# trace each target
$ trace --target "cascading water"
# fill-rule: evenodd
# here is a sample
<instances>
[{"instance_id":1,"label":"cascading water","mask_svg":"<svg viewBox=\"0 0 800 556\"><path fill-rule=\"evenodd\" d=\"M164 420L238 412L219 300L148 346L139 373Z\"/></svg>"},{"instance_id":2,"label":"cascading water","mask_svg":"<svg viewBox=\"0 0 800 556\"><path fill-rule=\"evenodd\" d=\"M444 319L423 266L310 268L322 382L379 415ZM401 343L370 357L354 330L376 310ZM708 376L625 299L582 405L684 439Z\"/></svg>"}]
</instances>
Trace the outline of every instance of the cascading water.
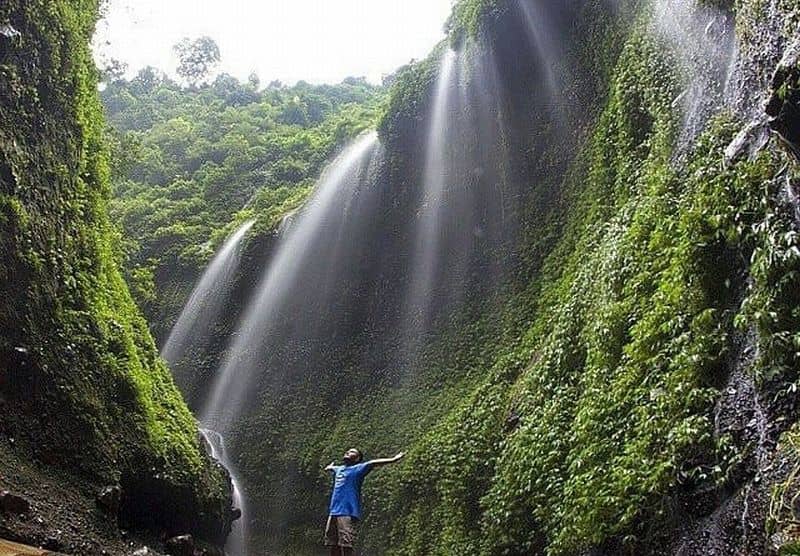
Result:
<instances>
[{"instance_id":1,"label":"cascading water","mask_svg":"<svg viewBox=\"0 0 800 556\"><path fill-rule=\"evenodd\" d=\"M550 139L565 127L555 107L562 92L558 82L559 54L554 46L555 26L565 26L566 14L559 7L547 23L519 14L514 23L525 29L516 35L528 38L496 45L505 52L467 46L443 52L424 129L419 134L424 147L419 171L398 188L391 180L392 164L386 164L376 133L364 136L342 152L325 171L308 203L282 221L271 256L245 306L200 407L202 425L226 436L237 453L224 456L231 471L231 455L248 483L266 459L274 463L277 475L267 488L248 493L251 519L259 520L259 536L281 544L280 535L290 526L295 508L284 504L281 493L292 492L302 475L282 471L297 449L280 445L282 430L296 426L292 410L281 403L312 387L315 398L348 399L348 369L361 367L373 370L374 383L393 384L413 375L426 342L464 303L485 306L505 276L508 254L514 250L516 229L527 194L536 190L535 172L526 173L527 182L520 181L509 148L532 131L516 126L508 95L520 95L531 101L518 109L525 114L538 105L535 133ZM521 69L497 63L522 48L534 54L523 73L530 78L516 82ZM264 440L264 423L275 423L277 442L261 442L256 452L250 440ZM519 90L504 90L509 83Z\"/></svg>"},{"instance_id":2,"label":"cascading water","mask_svg":"<svg viewBox=\"0 0 800 556\"><path fill-rule=\"evenodd\" d=\"M377 134L371 133L359 139L332 162L319 181L316 190L304 208L284 218L279 228L279 240L274 253L231 341L200 412L200 420L206 428L205 435L216 451L216 456L230 471L234 482L236 501L243 513L240 526L235 530L227 550L234 556L247 555L246 502L231 460L224 448L223 438L247 403L247 398L263 375L273 370L268 360L271 351L296 344L292 317L299 315L291 306L300 302L307 314L315 313L317 304L325 301L325 292L330 291L329 274L335 269L343 247L343 223L347 221L348 211L353 198L369 173L370 164L379 148ZM316 294L302 286L301 279L315 285Z\"/></svg>"},{"instance_id":3,"label":"cascading water","mask_svg":"<svg viewBox=\"0 0 800 556\"><path fill-rule=\"evenodd\" d=\"M243 224L226 240L204 272L172 329L160 355L171 365L174 365L183 358L191 347L204 345L212 332L212 326L219 318L230 293L236 274L241 253L240 247L244 238L256 220L248 220ZM228 458L223 437L218 433L208 429L200 429L201 434L210 448L211 456L227 468L231 476L233 489L233 505L243 513L235 523L226 548L231 556L241 556L245 554L246 523L244 502L241 493L240 485L231 462Z\"/></svg>"},{"instance_id":4,"label":"cascading water","mask_svg":"<svg viewBox=\"0 0 800 556\"><path fill-rule=\"evenodd\" d=\"M516 178L509 146L509 130L514 127L505 109L506 94L493 48L482 49L467 45L458 50L446 50L441 56L428 114L423 167L410 248L411 255L407 271L409 277L404 296L402 324L405 352L401 367L412 368L416 365L425 335L434 331L454 313L467 295L491 298L504 279L508 251L513 249L523 190L521 181ZM525 94L539 97L548 110L541 117L556 122L552 129L561 129L563 111L558 105L559 80L555 69L562 59L547 26L551 19L537 13L538 7L520 3L516 7L526 40L516 45L532 52L533 72L541 77L534 90ZM553 28L564 16L559 12L554 18ZM519 68L501 68L515 73ZM535 183L524 184L533 190Z\"/></svg>"},{"instance_id":5,"label":"cascading water","mask_svg":"<svg viewBox=\"0 0 800 556\"><path fill-rule=\"evenodd\" d=\"M375 156L379 145L376 132L363 136L341 154L323 174L312 197L304 208L288 222L273 256L237 330L216 375L200 415L201 422L213 429L224 432L246 404L246 399L260 371L266 370L265 354L278 325L294 315L286 310L295 294L303 296L303 302L314 301L314 294L308 291L308 284L314 284L314 274L319 277L318 285L324 286L325 277L335 263L337 238L350 200L363 180L363 173ZM294 291L302 277L307 286L300 291ZM280 336L284 345L290 340L285 334ZM311 267L322 262L317 270Z\"/></svg>"},{"instance_id":6,"label":"cascading water","mask_svg":"<svg viewBox=\"0 0 800 556\"><path fill-rule=\"evenodd\" d=\"M241 253L239 248L246 234L254 224L254 220L249 220L242 225L226 240L204 272L191 294L189 299L172 329L161 351L161 356L169 363L173 365L182 358L192 345L202 345L208 338L211 331L211 326L219 317L238 269L238 260Z\"/></svg>"},{"instance_id":7,"label":"cascading water","mask_svg":"<svg viewBox=\"0 0 800 556\"><path fill-rule=\"evenodd\" d=\"M681 155L690 149L710 117L720 109L728 92L736 59L737 48L731 17L715 7L700 3L696 0L658 0L655 4L655 11L653 18L656 34L666 40L675 54L681 70L686 78L685 88L674 102L675 107L681 107L684 115L683 129L679 138L677 154Z\"/></svg>"},{"instance_id":8,"label":"cascading water","mask_svg":"<svg viewBox=\"0 0 800 556\"><path fill-rule=\"evenodd\" d=\"M428 134L426 160L423 175L423 190L415 236L413 269L407 298L409 305L409 314L406 321L409 330L416 331L427 326L428 314L430 303L429 299L433 290L438 260L437 256L441 246L441 235L443 200L449 181L447 150L451 147L449 130L449 126L455 119L452 114L458 109L461 98L457 80L459 57L455 51L449 50L442 56L436 84Z\"/></svg>"},{"instance_id":9,"label":"cascading water","mask_svg":"<svg viewBox=\"0 0 800 556\"><path fill-rule=\"evenodd\" d=\"M239 480L228 456L224 438L218 433L209 429L201 428L200 433L210 448L211 456L225 467L230 474L233 494L233 506L241 512L239 519L234 521L231 532L224 548L229 556L243 556L247 554L246 542L247 536L247 511Z\"/></svg>"}]
</instances>

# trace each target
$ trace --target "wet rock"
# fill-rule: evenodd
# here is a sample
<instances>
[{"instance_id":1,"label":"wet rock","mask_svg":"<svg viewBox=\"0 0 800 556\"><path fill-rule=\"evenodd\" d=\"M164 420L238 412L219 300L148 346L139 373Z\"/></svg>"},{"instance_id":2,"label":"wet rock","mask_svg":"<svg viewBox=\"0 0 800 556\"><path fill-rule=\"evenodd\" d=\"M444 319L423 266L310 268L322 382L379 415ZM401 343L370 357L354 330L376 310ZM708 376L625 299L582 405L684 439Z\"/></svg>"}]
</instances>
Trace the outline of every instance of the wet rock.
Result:
<instances>
[{"instance_id":1,"label":"wet rock","mask_svg":"<svg viewBox=\"0 0 800 556\"><path fill-rule=\"evenodd\" d=\"M771 86L770 97L765 107L765 112L770 118L769 123L770 127L780 138L797 160L800 161L800 38L796 38L787 48L774 73Z\"/></svg>"},{"instance_id":2,"label":"wet rock","mask_svg":"<svg viewBox=\"0 0 800 556\"><path fill-rule=\"evenodd\" d=\"M23 497L4 490L5 491L0 491L0 511L9 514L24 514L30 511L31 506L29 501Z\"/></svg>"},{"instance_id":3,"label":"wet rock","mask_svg":"<svg viewBox=\"0 0 800 556\"><path fill-rule=\"evenodd\" d=\"M21 37L21 33L17 30L9 23L0 24L0 38L11 39L16 39Z\"/></svg>"},{"instance_id":4,"label":"wet rock","mask_svg":"<svg viewBox=\"0 0 800 556\"><path fill-rule=\"evenodd\" d=\"M681 500L682 504L682 509L690 516L697 518L705 517L711 515L720 504L720 500L717 490L712 487L706 487L695 490L691 496L687 496Z\"/></svg>"},{"instance_id":5,"label":"wet rock","mask_svg":"<svg viewBox=\"0 0 800 556\"><path fill-rule=\"evenodd\" d=\"M235 521L241 518L242 514L242 510L238 508L232 508L230 514L230 519L231 521Z\"/></svg>"},{"instance_id":6,"label":"wet rock","mask_svg":"<svg viewBox=\"0 0 800 556\"><path fill-rule=\"evenodd\" d=\"M145 546L132 552L131 556L155 556L155 553Z\"/></svg>"},{"instance_id":7,"label":"wet rock","mask_svg":"<svg viewBox=\"0 0 800 556\"><path fill-rule=\"evenodd\" d=\"M108 514L116 516L119 511L121 500L122 491L119 485L105 487L98 495L96 501L99 508Z\"/></svg>"},{"instance_id":8,"label":"wet rock","mask_svg":"<svg viewBox=\"0 0 800 556\"><path fill-rule=\"evenodd\" d=\"M738 161L745 158L752 160L758 152L764 148L769 140L769 128L765 119L752 121L739 132L725 149L723 161L726 169Z\"/></svg>"},{"instance_id":9,"label":"wet rock","mask_svg":"<svg viewBox=\"0 0 800 556\"><path fill-rule=\"evenodd\" d=\"M180 535L167 540L165 544L165 552L171 556L194 556L195 550L195 543L193 537L190 535Z\"/></svg>"},{"instance_id":10,"label":"wet rock","mask_svg":"<svg viewBox=\"0 0 800 556\"><path fill-rule=\"evenodd\" d=\"M63 547L63 543L60 538L61 531L59 531L54 535L48 536L43 543L42 548L53 551L60 551Z\"/></svg>"}]
</instances>

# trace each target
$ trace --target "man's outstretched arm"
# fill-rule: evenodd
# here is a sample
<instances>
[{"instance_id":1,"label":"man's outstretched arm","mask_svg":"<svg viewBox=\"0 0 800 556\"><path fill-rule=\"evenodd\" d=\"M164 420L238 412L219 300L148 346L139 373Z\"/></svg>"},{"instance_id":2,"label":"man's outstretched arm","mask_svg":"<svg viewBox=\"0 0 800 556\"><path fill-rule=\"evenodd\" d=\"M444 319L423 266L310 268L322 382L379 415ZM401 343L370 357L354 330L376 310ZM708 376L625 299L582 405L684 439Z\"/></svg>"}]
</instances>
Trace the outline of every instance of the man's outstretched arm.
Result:
<instances>
[{"instance_id":1,"label":"man's outstretched arm","mask_svg":"<svg viewBox=\"0 0 800 556\"><path fill-rule=\"evenodd\" d=\"M395 463L402 459L405 455L405 452L400 452L395 456L391 458L381 458L368 461L366 465L370 467L380 466L388 464Z\"/></svg>"},{"instance_id":2,"label":"man's outstretched arm","mask_svg":"<svg viewBox=\"0 0 800 556\"><path fill-rule=\"evenodd\" d=\"M336 468L335 461L332 461L329 465L324 468L325 471L332 471Z\"/></svg>"}]
</instances>

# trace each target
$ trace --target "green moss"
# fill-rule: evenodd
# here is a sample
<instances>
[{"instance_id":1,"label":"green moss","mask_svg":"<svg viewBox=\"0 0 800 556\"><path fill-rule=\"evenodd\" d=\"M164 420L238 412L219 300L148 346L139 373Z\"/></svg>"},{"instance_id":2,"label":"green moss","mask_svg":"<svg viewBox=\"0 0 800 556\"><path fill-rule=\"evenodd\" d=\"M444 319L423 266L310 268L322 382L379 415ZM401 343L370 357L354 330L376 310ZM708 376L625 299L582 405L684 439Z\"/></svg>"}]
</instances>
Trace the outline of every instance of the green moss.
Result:
<instances>
[{"instance_id":1,"label":"green moss","mask_svg":"<svg viewBox=\"0 0 800 556\"><path fill-rule=\"evenodd\" d=\"M726 448L726 438L714 438L713 409L736 327L760 323L765 365L777 365L772 374L792 383L797 361L796 240L784 210L780 219L771 214L779 192L762 186L775 182L779 161L773 152L723 169L722 154L740 124L722 117L711 125L683 164L672 161L681 119L673 104L683 84L667 48L641 29L630 36L615 69L608 105L599 120L586 156L579 158L566 186L572 197L562 238L525 292L508 300L507 315L523 306L535 317L523 337L492 351L491 359L480 381L463 381L451 393L431 396L428 403L453 405L439 423L415 442L407 463L391 481L391 494L381 496L378 536L388 533L398 555L409 548L442 555L458 545L466 553L503 554L574 554L608 542L638 552L667 533L677 492L722 483L739 456ZM441 373L452 356L435 357L425 362ZM745 272L756 278L752 289L744 292L739 285ZM520 417L520 425L511 432L506 421L511 414ZM743 311L738 307L742 295L748 297Z\"/></svg>"},{"instance_id":2,"label":"green moss","mask_svg":"<svg viewBox=\"0 0 800 556\"><path fill-rule=\"evenodd\" d=\"M496 18L499 13L508 8L509 2L505 0L459 0L454 3L452 12L446 25L451 43L456 46L469 39L473 39L479 35L487 22Z\"/></svg>"},{"instance_id":3,"label":"green moss","mask_svg":"<svg viewBox=\"0 0 800 556\"><path fill-rule=\"evenodd\" d=\"M225 479L200 450L196 424L159 357L141 314L132 300L118 268L118 237L108 220L109 170L103 119L97 96L97 77L89 46L99 8L96 0L7 2L0 6L0 21L8 21L22 34L17 43L5 45L0 54L0 65L11 80L0 80L0 225L3 297L0 301L1 394L15 408L1 417L4 427L34 456L102 482L163 480L163 502L181 491L186 495L175 515L166 517L163 526L187 517L180 512L207 512L196 524L202 535L221 525L226 497Z\"/></svg>"}]
</instances>

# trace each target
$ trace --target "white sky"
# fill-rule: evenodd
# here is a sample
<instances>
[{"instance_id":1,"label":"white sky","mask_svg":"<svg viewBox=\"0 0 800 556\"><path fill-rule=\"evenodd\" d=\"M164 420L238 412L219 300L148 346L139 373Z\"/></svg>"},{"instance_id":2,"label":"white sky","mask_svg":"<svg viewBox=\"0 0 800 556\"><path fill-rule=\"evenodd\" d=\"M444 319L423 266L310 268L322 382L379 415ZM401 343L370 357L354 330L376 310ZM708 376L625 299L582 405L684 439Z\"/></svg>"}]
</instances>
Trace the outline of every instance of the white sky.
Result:
<instances>
[{"instance_id":1,"label":"white sky","mask_svg":"<svg viewBox=\"0 0 800 556\"><path fill-rule=\"evenodd\" d=\"M174 75L176 63L171 47L184 37L210 36L219 44L222 59L221 70L244 79L254 70L264 85L276 78L289 85L301 79L313 83L337 83L349 76L365 76L372 82L380 82L382 75L390 73L413 58L423 58L444 35L443 26L450 12L451 0L108 0L108 17L98 25L95 48L98 55L116 58L128 63L131 75L149 64Z\"/></svg>"}]
</instances>

